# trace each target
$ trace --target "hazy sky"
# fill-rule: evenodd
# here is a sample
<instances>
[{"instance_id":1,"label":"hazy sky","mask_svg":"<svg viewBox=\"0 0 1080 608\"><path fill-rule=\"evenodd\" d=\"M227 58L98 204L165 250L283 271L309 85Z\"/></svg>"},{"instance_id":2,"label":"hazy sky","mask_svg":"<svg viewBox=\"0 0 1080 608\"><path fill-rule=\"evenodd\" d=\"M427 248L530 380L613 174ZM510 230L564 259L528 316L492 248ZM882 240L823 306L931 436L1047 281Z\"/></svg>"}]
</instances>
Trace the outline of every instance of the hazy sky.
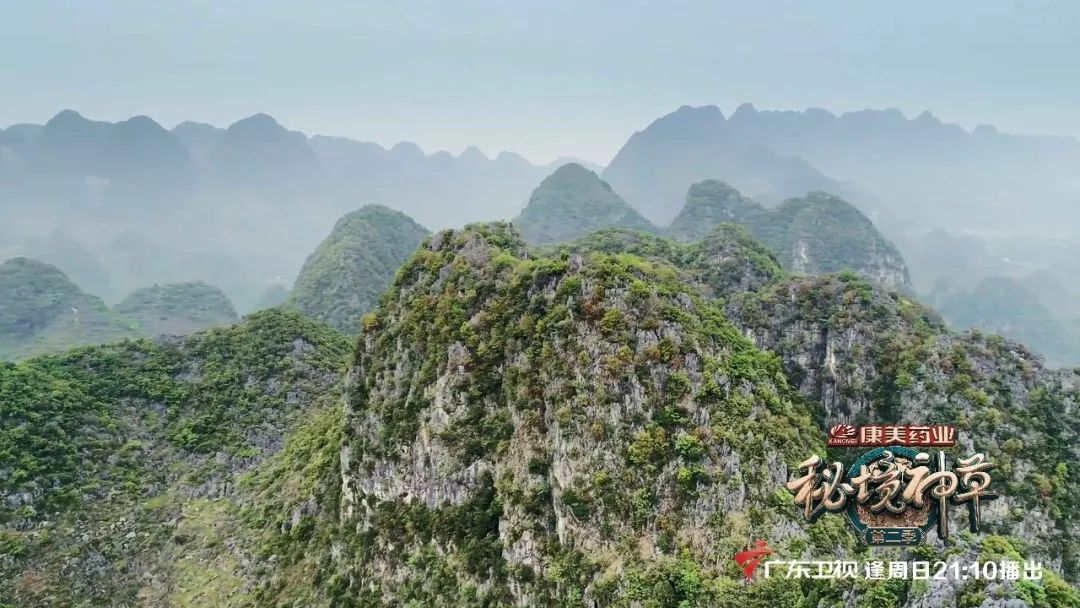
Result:
<instances>
[{"instance_id":1,"label":"hazy sky","mask_svg":"<svg viewBox=\"0 0 1080 608\"><path fill-rule=\"evenodd\" d=\"M92 118L114 120L147 113L169 127L186 118L224 125L258 111L270 113L286 126L308 132L342 135L388 144L411 139L429 151L476 145L490 155L507 148L538 162L569 154L605 163L632 132L683 104L718 104L727 114L745 100L762 109L801 109L812 105L836 111L897 106L911 117L923 110L968 127L987 122L1009 131L1080 135L1080 2L977 0L814 0L535 2L257 1L0 0L0 124L42 121L68 106Z\"/></svg>"}]
</instances>

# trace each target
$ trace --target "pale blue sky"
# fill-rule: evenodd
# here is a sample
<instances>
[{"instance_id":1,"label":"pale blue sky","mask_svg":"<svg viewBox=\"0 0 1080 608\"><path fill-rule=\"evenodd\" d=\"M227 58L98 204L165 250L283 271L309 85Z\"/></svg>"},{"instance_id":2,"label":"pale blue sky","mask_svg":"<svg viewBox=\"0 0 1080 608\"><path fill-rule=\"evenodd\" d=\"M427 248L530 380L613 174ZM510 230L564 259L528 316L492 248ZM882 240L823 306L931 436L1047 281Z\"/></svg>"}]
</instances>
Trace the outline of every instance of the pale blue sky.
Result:
<instances>
[{"instance_id":1,"label":"pale blue sky","mask_svg":"<svg viewBox=\"0 0 1080 608\"><path fill-rule=\"evenodd\" d=\"M344 135L388 144L411 139L429 151L477 144L490 155L507 148L538 162L569 154L605 163L631 132L683 104L717 104L728 114L743 100L762 109L801 109L812 105L833 110L898 107L911 117L924 110L967 127L988 122L1008 131L1080 135L1080 1L982 0L814 0L543 2L244 1L0 0L0 124L44 120L68 106L90 117L113 120L147 113L169 127L186 118L223 125L261 110L305 132Z\"/></svg>"}]
</instances>

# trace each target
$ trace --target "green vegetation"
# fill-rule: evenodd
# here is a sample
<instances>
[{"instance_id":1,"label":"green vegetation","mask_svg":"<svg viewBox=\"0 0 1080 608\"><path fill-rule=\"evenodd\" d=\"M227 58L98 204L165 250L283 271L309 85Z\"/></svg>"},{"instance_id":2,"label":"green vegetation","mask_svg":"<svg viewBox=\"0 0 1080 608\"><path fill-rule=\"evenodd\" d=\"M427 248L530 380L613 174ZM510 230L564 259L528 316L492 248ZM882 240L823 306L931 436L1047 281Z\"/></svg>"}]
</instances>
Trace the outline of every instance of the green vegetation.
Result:
<instances>
[{"instance_id":1,"label":"green vegetation","mask_svg":"<svg viewBox=\"0 0 1080 608\"><path fill-rule=\"evenodd\" d=\"M224 494L241 473L276 452L290 428L306 418L302 414L331 393L348 350L345 339L332 330L293 312L273 311L256 314L238 326L207 331L178 342L159 344L141 341L87 348L0 366L0 472L0 540L15 562L0 561L0 600L15 600L15 605L53 605L58 597L64 606L92 600L133 600L149 572L171 579L171 546L184 544L189 534L166 523L177 516L193 524L199 498ZM226 512L202 510L211 528ZM63 574L71 567L79 568L79 578ZM135 555L146 561L136 566L127 562Z\"/></svg>"},{"instance_id":2,"label":"green vegetation","mask_svg":"<svg viewBox=\"0 0 1080 608\"><path fill-rule=\"evenodd\" d=\"M656 548L641 564L645 569L683 553L708 579L735 580L708 563L702 546L739 546L746 529L706 524L710 487L734 487L742 497L730 510L747 513L754 523L795 522L798 515L785 508L767 510L766 463L771 454L793 466L808 446L822 445L804 404L792 398L774 357L752 348L714 307L682 282L675 266L625 253L585 252L579 264L563 256L530 258L511 228L501 223L439 233L404 266L360 339L348 397L346 495L366 509L342 524L366 530L362 538L342 543L337 571L351 574L331 596L343 604L382 601L472 606L459 595L461 587L476 588L475 605L500 604L521 593L539 605L574 603L599 584L593 577L624 560L639 560L639 542ZM531 566L505 561L528 538L539 544ZM604 581L609 598L622 596L634 575ZM737 453L743 468L739 479L727 474L721 453ZM560 529L595 546L586 551L558 538ZM405 501L400 488L425 479ZM603 454L621 454L625 462L606 463ZM453 572L457 585L435 583ZM482 518L455 516L460 511L487 514ZM562 469L576 472L572 480L555 475ZM500 517L497 536L488 518ZM481 472L493 471L493 489Z\"/></svg>"},{"instance_id":3,"label":"green vegetation","mask_svg":"<svg viewBox=\"0 0 1080 608\"><path fill-rule=\"evenodd\" d=\"M710 180L693 185L689 191L683 211L674 221L668 233L679 240L695 240L719 222L731 222L744 226L750 234L771 250L786 270L799 274L826 274L849 269L887 287L897 288L909 285L908 271L897 248L880 234L869 219L853 206L838 197L818 191L785 201L775 209L767 209L743 196L726 184Z\"/></svg>"},{"instance_id":4,"label":"green vegetation","mask_svg":"<svg viewBox=\"0 0 1080 608\"><path fill-rule=\"evenodd\" d=\"M84 292L55 266L27 258L12 258L0 265L0 360L12 360L36 354L55 352L78 345L101 343L133 335L132 328L109 310L100 299Z\"/></svg>"},{"instance_id":5,"label":"green vegetation","mask_svg":"<svg viewBox=\"0 0 1080 608\"><path fill-rule=\"evenodd\" d=\"M162 342L135 340L0 365L0 605L351 606L472 606L735 607L909 606L927 591L919 582L758 579L748 584L730 556L756 538L767 538L778 556L865 560L868 555L838 516L806 524L779 483L810 453L826 455L822 429L837 420L953 422L1000 466L995 475L1008 516L987 517L984 536L956 535L944 549L948 559L1035 558L1062 567L1043 579L996 587L969 580L944 600L978 606L985 598L1018 599L1037 607L1077 606L1076 496L1080 468L1075 465L1077 380L1073 373L1046 371L1018 346L996 337L950 334L932 311L849 272L825 277L788 277L765 248L735 225L722 224L697 241L680 244L634 230L606 229L564 245L531 251L510 224L493 222L431 235L396 272L378 306L352 322L361 332L352 345L335 330L282 307L259 312L236 325ZM912 555L938 557L929 545Z\"/></svg>"},{"instance_id":6,"label":"green vegetation","mask_svg":"<svg viewBox=\"0 0 1080 608\"><path fill-rule=\"evenodd\" d=\"M782 277L783 272L772 253L738 226L726 223L715 226L700 240L689 243L679 243L651 234L622 229L601 230L567 244L538 249L539 255L582 254L593 252L612 254L629 254L676 267L685 283L701 285L708 294L715 298L725 298L735 293L756 290Z\"/></svg>"},{"instance_id":7,"label":"green vegetation","mask_svg":"<svg viewBox=\"0 0 1080 608\"><path fill-rule=\"evenodd\" d=\"M627 203L593 172L575 163L569 163L560 167L543 181L533 192L526 207L513 223L531 245L543 245L570 241L581 237L593 231L605 228L623 228L653 233L657 229Z\"/></svg>"},{"instance_id":8,"label":"green vegetation","mask_svg":"<svg viewBox=\"0 0 1080 608\"><path fill-rule=\"evenodd\" d=\"M189 282L142 288L132 293L114 307L115 312L130 321L137 323L137 331L143 336L154 336L163 334L186 335L202 329L235 323L238 319L236 311L226 294L219 289L201 282Z\"/></svg>"},{"instance_id":9,"label":"green vegetation","mask_svg":"<svg viewBox=\"0 0 1080 608\"><path fill-rule=\"evenodd\" d=\"M361 316L374 308L398 267L408 258L427 234L426 230L403 213L371 204L348 214L338 220L330 234L307 259L285 304L348 334L358 333Z\"/></svg>"},{"instance_id":10,"label":"green vegetation","mask_svg":"<svg viewBox=\"0 0 1080 608\"><path fill-rule=\"evenodd\" d=\"M1080 552L1070 523L1080 517L1076 503L1065 498L1080 491L1080 477L1074 464L1080 421L1073 405L1080 396L1075 371L1046 370L1029 351L1000 337L975 333L952 335L935 313L900 295L884 291L851 274L832 277L791 279L756 293L739 295L726 306L731 319L755 336L761 346L782 356L786 374L803 395L821 404L818 416L823 429L838 422L885 423L911 420L953 424L997 465L995 480L1012 516L990 524L990 531L1023 536L1030 552L1061 559L1063 575L1074 581L1080 573ZM1039 513L1047 526L1036 532L1024 531L1024 513ZM967 457L966 451L954 449L951 458Z\"/></svg>"},{"instance_id":11,"label":"green vegetation","mask_svg":"<svg viewBox=\"0 0 1080 608\"><path fill-rule=\"evenodd\" d=\"M1080 363L1080 332L1060 320L1039 302L1037 295L1019 281L1004 277L991 277L981 281L970 291L960 290L934 294L933 303L945 318L959 329L976 329L986 332L999 334L1021 342L1044 356L1052 365L1074 365Z\"/></svg>"},{"instance_id":12,"label":"green vegetation","mask_svg":"<svg viewBox=\"0 0 1080 608\"><path fill-rule=\"evenodd\" d=\"M706 180L692 185L687 193L683 208L668 229L668 233L679 240L690 241L703 239L715 226L724 223L749 225L768 213L763 207L726 183L715 180Z\"/></svg>"}]
</instances>

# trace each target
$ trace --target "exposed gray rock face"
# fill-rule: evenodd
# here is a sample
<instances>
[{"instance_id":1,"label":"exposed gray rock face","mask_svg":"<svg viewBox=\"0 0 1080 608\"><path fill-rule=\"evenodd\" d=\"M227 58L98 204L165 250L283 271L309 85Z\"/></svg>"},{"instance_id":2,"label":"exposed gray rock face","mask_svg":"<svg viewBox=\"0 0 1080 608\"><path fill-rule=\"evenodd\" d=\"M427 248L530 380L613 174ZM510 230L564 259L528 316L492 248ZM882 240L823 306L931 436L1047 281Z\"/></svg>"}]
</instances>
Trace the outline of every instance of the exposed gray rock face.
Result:
<instances>
[{"instance_id":1,"label":"exposed gray rock face","mask_svg":"<svg viewBox=\"0 0 1080 608\"><path fill-rule=\"evenodd\" d=\"M789 380L806 397L820 404L823 429L839 422L862 423L954 424L959 431L957 456L983 451L997 464L994 481L1003 496L988 507L983 531L1023 539L1031 555L1075 581L1080 560L1075 502L1066 497L1078 484L1069 464L1080 461L1080 376L1074 371L1049 370L1023 346L993 335L950 333L933 313L901 295L887 293L849 276L807 279L793 278L762 291L735 297L726 306L729 317L760 347L780 354ZM954 512L953 530L966 529L966 516Z\"/></svg>"},{"instance_id":2,"label":"exposed gray rock face","mask_svg":"<svg viewBox=\"0 0 1080 608\"><path fill-rule=\"evenodd\" d=\"M346 526L370 533L377 552L344 556L341 566L358 574L387 598L423 597L430 602L450 601L442 592L417 594L417 586L441 567L392 557L426 550L426 541L410 532L415 517L439 521L486 512L471 528L484 534L454 542L435 533L434 545L445 560L471 562L480 540L500 557L480 570L458 570L455 575L499 603L527 606L563 601L549 574L565 559L586 560L604 570L628 560L652 569L683 550L710 571L717 567L712 552L763 534L779 543L806 535L793 509L752 516L789 477L790 465L807 445L821 444L805 413L789 401L773 359L749 346L711 304L660 275L604 254L558 260L525 260L523 242L506 226L494 225L435 236L406 266L362 338L349 386L346 459L342 467L342 516ZM604 576L590 567L572 573L585 597L605 605L632 582L622 575ZM448 324L427 312L449 306L457 308ZM387 528L390 513L405 530L404 534L390 534Z\"/></svg>"}]
</instances>

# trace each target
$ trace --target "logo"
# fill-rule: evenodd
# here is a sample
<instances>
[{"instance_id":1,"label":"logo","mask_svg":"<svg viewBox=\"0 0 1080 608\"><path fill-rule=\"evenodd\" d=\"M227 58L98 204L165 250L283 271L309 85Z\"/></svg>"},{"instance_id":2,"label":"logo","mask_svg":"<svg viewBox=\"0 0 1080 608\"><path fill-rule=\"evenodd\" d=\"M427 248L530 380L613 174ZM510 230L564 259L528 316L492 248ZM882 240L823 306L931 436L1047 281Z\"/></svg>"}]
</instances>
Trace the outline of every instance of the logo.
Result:
<instances>
[{"instance_id":1,"label":"logo","mask_svg":"<svg viewBox=\"0 0 1080 608\"><path fill-rule=\"evenodd\" d=\"M742 567L747 581L751 578L755 570L766 557L772 554L772 550L768 546L766 540L758 540L755 544L755 548L746 550L735 554L734 559L737 564Z\"/></svg>"},{"instance_id":2,"label":"logo","mask_svg":"<svg viewBox=\"0 0 1080 608\"><path fill-rule=\"evenodd\" d=\"M828 440L827 445L836 447L839 446L855 446L860 445L857 436L857 427L846 424L838 424L831 427Z\"/></svg>"},{"instance_id":3,"label":"logo","mask_svg":"<svg viewBox=\"0 0 1080 608\"><path fill-rule=\"evenodd\" d=\"M813 522L826 513L844 513L861 539L868 545L904 546L920 544L935 526L940 539L949 537L948 516L950 507L967 506L971 532L979 532L983 503L998 498L997 494L989 491L992 465L981 452L957 461L958 466L950 470L945 453L939 450L935 456L910 446L955 445L955 428L948 426L864 426L860 428L839 424L829 430L829 445L880 445L863 455L846 470L841 462L827 464L819 456L813 455L798 466L801 475L785 484L808 521Z\"/></svg>"},{"instance_id":4,"label":"logo","mask_svg":"<svg viewBox=\"0 0 1080 608\"><path fill-rule=\"evenodd\" d=\"M858 427L846 424L837 424L830 428L827 445L831 447L879 447L893 445L927 447L951 447L955 445L956 432L954 426L944 425L925 426L909 425L870 425Z\"/></svg>"}]
</instances>

